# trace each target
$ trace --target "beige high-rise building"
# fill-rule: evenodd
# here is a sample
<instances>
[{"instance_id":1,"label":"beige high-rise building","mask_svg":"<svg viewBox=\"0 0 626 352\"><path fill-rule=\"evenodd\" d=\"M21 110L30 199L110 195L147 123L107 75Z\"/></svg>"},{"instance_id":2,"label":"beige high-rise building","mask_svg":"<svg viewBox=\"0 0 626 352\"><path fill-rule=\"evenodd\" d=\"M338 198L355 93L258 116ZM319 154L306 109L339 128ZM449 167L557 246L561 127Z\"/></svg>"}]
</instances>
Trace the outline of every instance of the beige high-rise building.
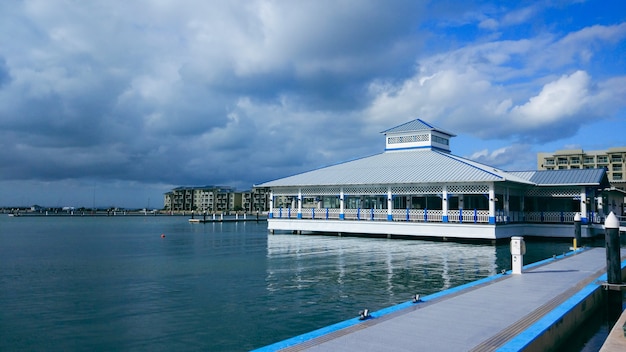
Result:
<instances>
[{"instance_id":1,"label":"beige high-rise building","mask_svg":"<svg viewBox=\"0 0 626 352\"><path fill-rule=\"evenodd\" d=\"M626 146L622 147L615 147L605 150L585 151L581 149L559 150L553 153L537 153L537 170L543 170L572 169L580 169L603 168L606 170L609 181L613 187L626 190Z\"/></svg>"}]
</instances>

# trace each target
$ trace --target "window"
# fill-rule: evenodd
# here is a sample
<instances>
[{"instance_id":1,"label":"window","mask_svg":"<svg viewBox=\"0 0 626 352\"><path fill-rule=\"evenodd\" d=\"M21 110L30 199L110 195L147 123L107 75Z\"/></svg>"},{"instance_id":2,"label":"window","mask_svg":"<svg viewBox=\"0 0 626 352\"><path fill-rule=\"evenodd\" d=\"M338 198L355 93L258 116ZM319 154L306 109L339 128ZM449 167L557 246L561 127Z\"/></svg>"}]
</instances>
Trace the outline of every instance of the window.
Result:
<instances>
[{"instance_id":1,"label":"window","mask_svg":"<svg viewBox=\"0 0 626 352\"><path fill-rule=\"evenodd\" d=\"M611 158L611 162L617 163L621 163L622 161L622 159L621 155L612 155Z\"/></svg>"},{"instance_id":2,"label":"window","mask_svg":"<svg viewBox=\"0 0 626 352\"><path fill-rule=\"evenodd\" d=\"M567 165L568 163L568 162L567 158L563 157L559 157L557 160L558 165Z\"/></svg>"},{"instance_id":3,"label":"window","mask_svg":"<svg viewBox=\"0 0 626 352\"><path fill-rule=\"evenodd\" d=\"M594 162L594 157L592 156L587 156L585 157L584 158L584 164L593 164Z\"/></svg>"},{"instance_id":4,"label":"window","mask_svg":"<svg viewBox=\"0 0 626 352\"><path fill-rule=\"evenodd\" d=\"M550 166L551 166L555 165L555 163L554 159L546 159L545 161L545 165Z\"/></svg>"},{"instance_id":5,"label":"window","mask_svg":"<svg viewBox=\"0 0 626 352\"><path fill-rule=\"evenodd\" d=\"M620 164L613 164L612 167L612 171L622 171L622 165Z\"/></svg>"},{"instance_id":6,"label":"window","mask_svg":"<svg viewBox=\"0 0 626 352\"><path fill-rule=\"evenodd\" d=\"M433 142L434 142L445 145L449 145L449 140L435 135L433 135Z\"/></svg>"},{"instance_id":7,"label":"window","mask_svg":"<svg viewBox=\"0 0 626 352\"><path fill-rule=\"evenodd\" d=\"M600 164L604 164L608 163L608 156L598 156L597 158L597 162Z\"/></svg>"},{"instance_id":8,"label":"window","mask_svg":"<svg viewBox=\"0 0 626 352\"><path fill-rule=\"evenodd\" d=\"M577 157L571 157L570 159L570 163L573 164L580 164L580 157L576 156Z\"/></svg>"},{"instance_id":9,"label":"window","mask_svg":"<svg viewBox=\"0 0 626 352\"><path fill-rule=\"evenodd\" d=\"M613 176L613 180L620 180L624 179L622 177L622 173L614 173Z\"/></svg>"},{"instance_id":10,"label":"window","mask_svg":"<svg viewBox=\"0 0 626 352\"><path fill-rule=\"evenodd\" d=\"M388 137L387 141L389 145L390 144L404 143L417 142L429 141L429 135L427 134L423 134L421 135L400 136L394 137Z\"/></svg>"}]
</instances>

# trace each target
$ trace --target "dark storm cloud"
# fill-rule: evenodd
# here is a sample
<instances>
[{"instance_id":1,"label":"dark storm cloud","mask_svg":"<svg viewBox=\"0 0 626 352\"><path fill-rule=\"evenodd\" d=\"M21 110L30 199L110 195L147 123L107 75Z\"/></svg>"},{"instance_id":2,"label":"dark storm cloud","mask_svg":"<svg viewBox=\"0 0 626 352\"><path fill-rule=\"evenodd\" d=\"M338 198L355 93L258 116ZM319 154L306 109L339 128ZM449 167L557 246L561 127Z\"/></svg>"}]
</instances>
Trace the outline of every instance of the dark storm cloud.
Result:
<instances>
[{"instance_id":1,"label":"dark storm cloud","mask_svg":"<svg viewBox=\"0 0 626 352\"><path fill-rule=\"evenodd\" d=\"M295 150L315 142L306 135L323 133L316 124L298 124L297 111L354 110L367 104L367 86L372 79L400 80L412 72L412 63L418 48L417 40L410 36L419 18L419 7L410 2L394 2L383 6L376 2L291 2L191 3L196 9L165 3L129 4L100 2L77 4L26 1L11 11L17 16L11 21L24 41L14 38L10 42L15 51L9 59L0 61L0 84L5 87L3 100L12 102L2 108L2 148L10 153L10 166L2 178L49 180L98 176L131 180L162 180L173 183L230 182L233 177L242 184L253 184L257 179L248 172L238 172L251 162L262 165L267 155L256 151L274 144L294 146ZM260 115L253 111L240 111L242 99L263 106L289 100L289 110L279 109L277 115ZM288 130L284 128L283 118L297 121ZM291 163L302 157L303 153L296 153L284 163ZM280 137L274 138L261 133L274 132Z\"/></svg>"},{"instance_id":2,"label":"dark storm cloud","mask_svg":"<svg viewBox=\"0 0 626 352\"><path fill-rule=\"evenodd\" d=\"M10 82L11 78L8 67L7 66L6 61L1 55L0 57L0 89L4 86L8 84Z\"/></svg>"},{"instance_id":3,"label":"dark storm cloud","mask_svg":"<svg viewBox=\"0 0 626 352\"><path fill-rule=\"evenodd\" d=\"M586 65L605 43L621 43L626 28L622 25L580 28L568 34L542 34L509 40L498 37L519 30L530 12L539 23L542 7L518 8L461 2L335 0L299 1L97 1L28 0L0 2L0 175L5 185L14 185L20 180L32 180L27 187L35 189L36 181L88 189L96 182L118 188L118 182L133 187L140 185L183 185L223 184L245 189L256 183L384 150L384 141L377 132L417 117L479 138L550 139L553 128L562 127L573 117L576 124L570 128L574 134L586 113L611 115L620 106L614 96L623 91L622 77L607 75L597 79ZM559 105L574 110L547 109L553 92L563 92ZM497 122L509 118L519 122L506 124Z\"/></svg>"}]
</instances>

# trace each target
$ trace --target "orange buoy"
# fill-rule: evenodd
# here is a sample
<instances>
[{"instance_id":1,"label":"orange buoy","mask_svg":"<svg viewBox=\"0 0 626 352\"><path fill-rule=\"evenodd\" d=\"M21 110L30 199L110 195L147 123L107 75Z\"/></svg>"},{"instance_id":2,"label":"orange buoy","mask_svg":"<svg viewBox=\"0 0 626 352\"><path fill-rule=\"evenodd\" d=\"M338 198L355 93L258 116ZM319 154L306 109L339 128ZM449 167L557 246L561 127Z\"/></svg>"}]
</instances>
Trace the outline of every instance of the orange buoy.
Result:
<instances>
[{"instance_id":1,"label":"orange buoy","mask_svg":"<svg viewBox=\"0 0 626 352\"><path fill-rule=\"evenodd\" d=\"M165 238L165 235L163 234L161 234L161 238Z\"/></svg>"}]
</instances>

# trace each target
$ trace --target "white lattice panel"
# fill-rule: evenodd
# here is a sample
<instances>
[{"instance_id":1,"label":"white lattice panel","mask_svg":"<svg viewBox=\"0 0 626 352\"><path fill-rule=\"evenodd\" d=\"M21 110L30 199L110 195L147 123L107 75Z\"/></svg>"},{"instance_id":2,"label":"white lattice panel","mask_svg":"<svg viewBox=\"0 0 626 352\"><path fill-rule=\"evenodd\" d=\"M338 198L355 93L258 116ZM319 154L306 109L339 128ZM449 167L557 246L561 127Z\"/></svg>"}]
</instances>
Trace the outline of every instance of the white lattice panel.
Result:
<instances>
[{"instance_id":1,"label":"white lattice panel","mask_svg":"<svg viewBox=\"0 0 626 352\"><path fill-rule=\"evenodd\" d=\"M444 188L440 185L431 185L419 186L407 185L405 186L395 186L391 188L392 194L397 195L413 195L434 194L441 194Z\"/></svg>"},{"instance_id":2,"label":"white lattice panel","mask_svg":"<svg viewBox=\"0 0 626 352\"><path fill-rule=\"evenodd\" d=\"M306 187L301 189L303 195L314 196L335 195L339 195L340 191L340 188L334 188L328 187L330 188L320 187Z\"/></svg>"},{"instance_id":3,"label":"white lattice panel","mask_svg":"<svg viewBox=\"0 0 626 352\"><path fill-rule=\"evenodd\" d=\"M344 194L347 195L383 195L387 194L387 188L385 187L348 187L344 188Z\"/></svg>"},{"instance_id":4,"label":"white lattice panel","mask_svg":"<svg viewBox=\"0 0 626 352\"><path fill-rule=\"evenodd\" d=\"M447 193L458 194L484 194L489 192L489 185L447 185Z\"/></svg>"},{"instance_id":5,"label":"white lattice panel","mask_svg":"<svg viewBox=\"0 0 626 352\"><path fill-rule=\"evenodd\" d=\"M570 187L568 188L536 188L530 189L526 192L526 196L547 197L573 197L580 196L580 188Z\"/></svg>"},{"instance_id":6,"label":"white lattice panel","mask_svg":"<svg viewBox=\"0 0 626 352\"><path fill-rule=\"evenodd\" d=\"M274 196L297 196L298 194L298 189L296 188L280 188L272 190Z\"/></svg>"}]
</instances>

